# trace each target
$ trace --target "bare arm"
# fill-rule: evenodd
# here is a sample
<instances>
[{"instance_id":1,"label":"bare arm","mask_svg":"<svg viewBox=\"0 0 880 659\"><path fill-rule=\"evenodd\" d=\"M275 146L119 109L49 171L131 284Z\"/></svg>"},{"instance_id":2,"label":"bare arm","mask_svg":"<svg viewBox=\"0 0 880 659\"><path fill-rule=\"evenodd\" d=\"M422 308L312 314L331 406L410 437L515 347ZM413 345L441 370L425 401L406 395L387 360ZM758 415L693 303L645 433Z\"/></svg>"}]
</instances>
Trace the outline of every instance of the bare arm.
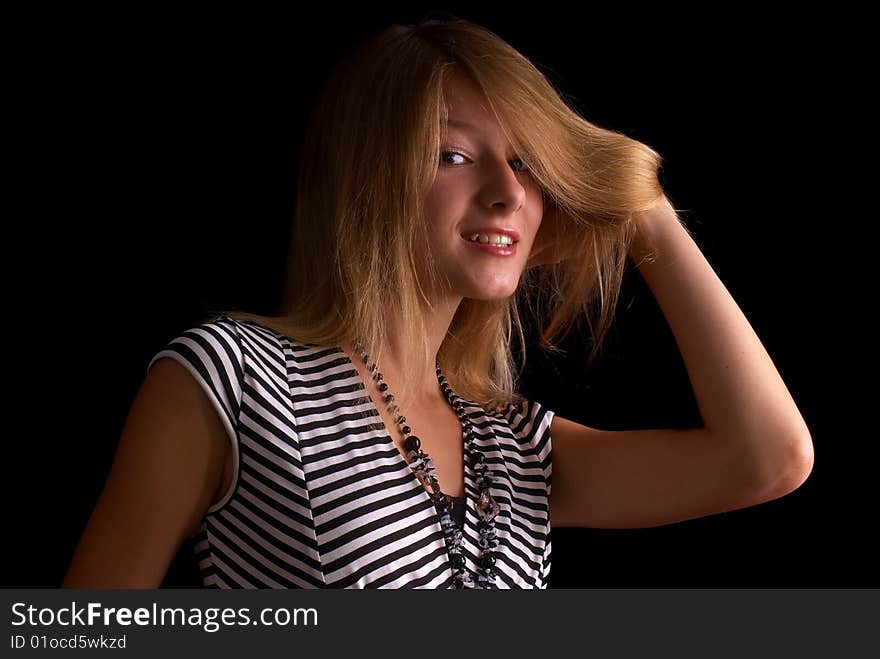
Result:
<instances>
[{"instance_id":1,"label":"bare arm","mask_svg":"<svg viewBox=\"0 0 880 659\"><path fill-rule=\"evenodd\" d=\"M811 435L790 394L754 330L681 223L665 196L659 204L639 217L639 233L631 253L672 330L686 366L705 427L687 430L600 431L564 419L554 418L552 428L554 461L551 518L554 525L623 528L656 526L760 503L783 495L798 487L809 475L814 460Z\"/></svg>"},{"instance_id":2,"label":"bare arm","mask_svg":"<svg viewBox=\"0 0 880 659\"><path fill-rule=\"evenodd\" d=\"M132 404L106 485L85 528L61 588L158 588L174 556L184 539L196 531L204 513L218 494L229 441L221 422L207 397L189 373L173 359L163 357L154 364Z\"/></svg>"}]
</instances>

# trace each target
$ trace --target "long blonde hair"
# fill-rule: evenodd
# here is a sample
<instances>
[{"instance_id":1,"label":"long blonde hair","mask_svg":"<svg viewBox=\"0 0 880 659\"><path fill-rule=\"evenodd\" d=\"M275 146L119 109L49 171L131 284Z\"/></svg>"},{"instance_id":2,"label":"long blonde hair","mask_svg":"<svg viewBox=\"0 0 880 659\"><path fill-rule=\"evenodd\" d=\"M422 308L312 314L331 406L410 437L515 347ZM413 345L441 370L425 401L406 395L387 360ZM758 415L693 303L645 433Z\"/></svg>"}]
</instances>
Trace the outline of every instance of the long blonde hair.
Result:
<instances>
[{"instance_id":1,"label":"long blonde hair","mask_svg":"<svg viewBox=\"0 0 880 659\"><path fill-rule=\"evenodd\" d=\"M465 73L480 86L518 155L527 163L544 196L544 213L556 213L566 228L566 238L584 257L531 268L524 272L515 294L505 300L462 300L436 358L456 393L492 411L521 400L511 346L514 328L525 346L519 309L525 309L539 324L542 348L559 351L553 340L568 333L580 316L586 317L594 341L588 363L592 362L612 322L634 228L631 214L649 208L664 194L657 178L661 157L649 147L620 133L593 125L568 106L549 80L524 56L487 28L456 18L389 27L362 43L336 66L312 109L303 143L284 294L278 318L227 310L232 318L256 322L303 343L337 347L356 336L381 365L381 347L392 313L399 343L408 349L400 358L404 373L428 373L434 361L424 340L430 309L417 273L423 268L434 276L421 212L438 167L442 126L448 116L443 83L455 72ZM407 400L412 382L393 383L396 398ZM416 254L428 255L424 263L416 263Z\"/></svg>"}]
</instances>

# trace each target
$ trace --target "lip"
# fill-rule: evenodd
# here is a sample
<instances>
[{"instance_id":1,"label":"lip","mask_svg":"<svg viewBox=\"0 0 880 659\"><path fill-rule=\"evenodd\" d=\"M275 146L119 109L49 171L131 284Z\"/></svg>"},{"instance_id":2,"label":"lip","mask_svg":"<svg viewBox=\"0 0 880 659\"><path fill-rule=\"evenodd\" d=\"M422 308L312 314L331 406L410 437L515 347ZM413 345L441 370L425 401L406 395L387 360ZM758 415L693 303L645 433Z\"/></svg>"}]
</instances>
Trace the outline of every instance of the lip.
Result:
<instances>
[{"instance_id":1,"label":"lip","mask_svg":"<svg viewBox=\"0 0 880 659\"><path fill-rule=\"evenodd\" d=\"M466 240L475 233L482 233L486 234L491 233L499 234L508 236L512 238L514 242L518 242L520 239L519 233L515 230L510 228L503 228L487 226L485 227L481 227L470 229L460 234Z\"/></svg>"}]
</instances>

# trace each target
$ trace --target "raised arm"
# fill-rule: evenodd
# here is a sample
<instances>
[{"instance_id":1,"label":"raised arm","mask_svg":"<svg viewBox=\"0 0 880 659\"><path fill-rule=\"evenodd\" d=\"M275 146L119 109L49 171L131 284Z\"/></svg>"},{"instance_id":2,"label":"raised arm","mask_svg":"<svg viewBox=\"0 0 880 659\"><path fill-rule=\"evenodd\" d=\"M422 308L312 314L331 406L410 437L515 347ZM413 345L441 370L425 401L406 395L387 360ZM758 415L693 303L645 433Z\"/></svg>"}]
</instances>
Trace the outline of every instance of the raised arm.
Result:
<instances>
[{"instance_id":1,"label":"raised arm","mask_svg":"<svg viewBox=\"0 0 880 659\"><path fill-rule=\"evenodd\" d=\"M813 447L809 431L779 373L751 326L688 233L665 196L658 205L638 217L638 235L630 253L661 308L681 351L703 422L702 428L622 431L600 431L556 416L552 422L553 464L551 519L552 525L606 528L634 528L655 526L740 508L777 498L797 488L808 477L813 465Z\"/></svg>"},{"instance_id":2,"label":"raised arm","mask_svg":"<svg viewBox=\"0 0 880 659\"><path fill-rule=\"evenodd\" d=\"M223 425L207 397L183 366L166 357L154 364L132 404L106 485L85 528L61 587L66 588L158 588L184 539L196 531L204 513L215 499L221 484L224 463L229 444Z\"/></svg>"}]
</instances>

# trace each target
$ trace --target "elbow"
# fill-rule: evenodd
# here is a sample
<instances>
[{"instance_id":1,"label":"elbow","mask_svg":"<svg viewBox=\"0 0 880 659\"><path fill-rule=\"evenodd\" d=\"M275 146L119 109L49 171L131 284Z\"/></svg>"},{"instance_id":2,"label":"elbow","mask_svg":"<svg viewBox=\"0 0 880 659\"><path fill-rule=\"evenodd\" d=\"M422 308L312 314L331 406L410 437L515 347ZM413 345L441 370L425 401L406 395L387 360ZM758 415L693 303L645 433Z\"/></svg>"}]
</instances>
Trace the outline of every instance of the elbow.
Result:
<instances>
[{"instance_id":1,"label":"elbow","mask_svg":"<svg viewBox=\"0 0 880 659\"><path fill-rule=\"evenodd\" d=\"M802 432L788 437L779 444L783 449L777 453L782 456L775 459L765 459L759 470L763 477L758 480L761 482L762 500L767 501L785 496L802 486L812 472L814 464L814 450L812 440L808 432Z\"/></svg>"}]
</instances>

